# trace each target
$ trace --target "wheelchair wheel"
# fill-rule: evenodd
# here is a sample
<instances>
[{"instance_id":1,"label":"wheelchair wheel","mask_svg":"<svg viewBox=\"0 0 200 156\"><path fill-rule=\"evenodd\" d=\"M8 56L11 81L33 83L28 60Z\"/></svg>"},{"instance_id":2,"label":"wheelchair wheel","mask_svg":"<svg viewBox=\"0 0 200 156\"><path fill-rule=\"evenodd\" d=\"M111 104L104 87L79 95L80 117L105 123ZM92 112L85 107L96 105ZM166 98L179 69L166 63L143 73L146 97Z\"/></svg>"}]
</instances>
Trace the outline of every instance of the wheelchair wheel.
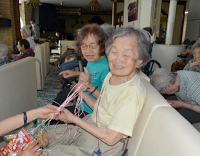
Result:
<instances>
[{"instance_id":1,"label":"wheelchair wheel","mask_svg":"<svg viewBox=\"0 0 200 156\"><path fill-rule=\"evenodd\" d=\"M147 64L142 70L148 77L156 68L161 68L161 66L159 62L155 60L150 60Z\"/></svg>"}]
</instances>

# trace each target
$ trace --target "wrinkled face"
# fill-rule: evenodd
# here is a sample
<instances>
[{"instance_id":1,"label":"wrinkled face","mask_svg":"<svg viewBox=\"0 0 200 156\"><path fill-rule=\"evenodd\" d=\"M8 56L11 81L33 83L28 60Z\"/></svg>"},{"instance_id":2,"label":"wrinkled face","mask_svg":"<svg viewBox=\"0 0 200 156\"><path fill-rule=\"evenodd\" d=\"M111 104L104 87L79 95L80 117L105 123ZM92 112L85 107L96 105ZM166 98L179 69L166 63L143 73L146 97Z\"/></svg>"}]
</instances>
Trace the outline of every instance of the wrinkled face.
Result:
<instances>
[{"instance_id":1,"label":"wrinkled face","mask_svg":"<svg viewBox=\"0 0 200 156\"><path fill-rule=\"evenodd\" d=\"M138 60L137 43L136 39L132 37L133 38L129 37L125 36L126 37L120 37L115 39L112 46L109 54L108 57L109 66L112 73L114 75L122 77L129 76L129 78L135 77L134 76L136 72L136 69L140 67L140 64L143 62L140 60Z\"/></svg>"},{"instance_id":2,"label":"wrinkled face","mask_svg":"<svg viewBox=\"0 0 200 156\"><path fill-rule=\"evenodd\" d=\"M179 91L180 87L180 82L178 77L177 75L176 80L174 84L168 84L165 86L166 90L166 94L170 95L175 93Z\"/></svg>"},{"instance_id":3,"label":"wrinkled face","mask_svg":"<svg viewBox=\"0 0 200 156\"><path fill-rule=\"evenodd\" d=\"M200 47L198 47L194 49L193 56L196 61L200 61Z\"/></svg>"},{"instance_id":4,"label":"wrinkled face","mask_svg":"<svg viewBox=\"0 0 200 156\"><path fill-rule=\"evenodd\" d=\"M97 36L92 35L94 34L90 34L82 41L81 50L83 55L86 60L90 62L95 62L99 60L100 58L101 60L100 51L100 46L98 45L98 41L96 37Z\"/></svg>"},{"instance_id":5,"label":"wrinkled face","mask_svg":"<svg viewBox=\"0 0 200 156\"><path fill-rule=\"evenodd\" d=\"M21 35L23 40L24 39L25 39L29 37L25 30L22 30Z\"/></svg>"}]
</instances>

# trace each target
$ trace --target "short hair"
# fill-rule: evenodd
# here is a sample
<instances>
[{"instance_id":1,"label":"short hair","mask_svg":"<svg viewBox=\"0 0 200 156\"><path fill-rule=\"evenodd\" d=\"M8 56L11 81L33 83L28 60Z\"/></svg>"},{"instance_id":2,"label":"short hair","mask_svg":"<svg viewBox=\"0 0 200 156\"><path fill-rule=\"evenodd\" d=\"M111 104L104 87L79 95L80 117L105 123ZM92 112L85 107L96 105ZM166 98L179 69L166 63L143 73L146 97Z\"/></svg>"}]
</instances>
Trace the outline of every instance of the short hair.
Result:
<instances>
[{"instance_id":1,"label":"short hair","mask_svg":"<svg viewBox=\"0 0 200 156\"><path fill-rule=\"evenodd\" d=\"M0 58L4 60L5 58L6 60L6 56L9 50L7 46L6 46L4 42L0 41Z\"/></svg>"},{"instance_id":2,"label":"short hair","mask_svg":"<svg viewBox=\"0 0 200 156\"><path fill-rule=\"evenodd\" d=\"M25 39L21 39L18 41L21 46L22 46L23 44L25 49L29 49L30 47L30 46L29 42Z\"/></svg>"},{"instance_id":3,"label":"short hair","mask_svg":"<svg viewBox=\"0 0 200 156\"><path fill-rule=\"evenodd\" d=\"M25 26L21 28L20 31L21 33L23 30L28 34L26 35L31 36L31 32L30 28L27 27L29 26Z\"/></svg>"},{"instance_id":4,"label":"short hair","mask_svg":"<svg viewBox=\"0 0 200 156\"><path fill-rule=\"evenodd\" d=\"M149 61L150 57L148 52L149 50L149 42L148 37L146 33L144 33L144 31L140 29L136 29L130 26L123 26L125 27L121 27L117 29L116 29L115 33L110 37L106 43L106 54L108 55L111 49L113 43L116 38L125 37L123 36L129 37L133 39L132 41L137 43L137 47L138 59L143 61L141 65L141 67L145 65Z\"/></svg>"},{"instance_id":5,"label":"short hair","mask_svg":"<svg viewBox=\"0 0 200 156\"><path fill-rule=\"evenodd\" d=\"M193 53L195 48L200 48L200 41L196 42L192 47L192 51Z\"/></svg>"},{"instance_id":6,"label":"short hair","mask_svg":"<svg viewBox=\"0 0 200 156\"><path fill-rule=\"evenodd\" d=\"M33 19L30 20L33 21L35 24L35 20Z\"/></svg>"},{"instance_id":7,"label":"short hair","mask_svg":"<svg viewBox=\"0 0 200 156\"><path fill-rule=\"evenodd\" d=\"M111 37L115 31L115 27L114 26L110 24L105 23L99 26L101 26L101 27L108 36L109 37Z\"/></svg>"},{"instance_id":8,"label":"short hair","mask_svg":"<svg viewBox=\"0 0 200 156\"><path fill-rule=\"evenodd\" d=\"M173 85L175 83L176 79L177 73L171 72L165 69L161 68L157 68L152 74L150 77L150 83L162 94L166 94L166 85L169 84Z\"/></svg>"},{"instance_id":9,"label":"short hair","mask_svg":"<svg viewBox=\"0 0 200 156\"><path fill-rule=\"evenodd\" d=\"M83 41L87 36L88 38L88 35L94 35L97 39L98 43L100 47L100 56L104 56L105 54L105 42L107 41L108 37L104 31L99 25L95 24L88 24L84 26L83 26L80 31L77 37L76 42L77 51L80 53L81 53L81 47L80 47Z\"/></svg>"}]
</instances>

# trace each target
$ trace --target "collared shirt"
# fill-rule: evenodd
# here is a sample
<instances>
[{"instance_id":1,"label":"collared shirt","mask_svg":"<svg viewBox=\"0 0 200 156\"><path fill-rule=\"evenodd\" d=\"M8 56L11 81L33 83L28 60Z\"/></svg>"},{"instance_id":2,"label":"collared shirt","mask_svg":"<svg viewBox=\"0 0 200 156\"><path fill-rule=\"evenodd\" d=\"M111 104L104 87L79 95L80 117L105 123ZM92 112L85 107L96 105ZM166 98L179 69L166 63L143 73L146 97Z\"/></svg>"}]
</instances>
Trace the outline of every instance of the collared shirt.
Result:
<instances>
[{"instance_id":1,"label":"collared shirt","mask_svg":"<svg viewBox=\"0 0 200 156\"><path fill-rule=\"evenodd\" d=\"M200 73L192 71L187 71L181 70L183 71L177 71L177 72L179 79L180 83L180 87L179 91L174 94L185 102L191 104L200 104Z\"/></svg>"}]
</instances>

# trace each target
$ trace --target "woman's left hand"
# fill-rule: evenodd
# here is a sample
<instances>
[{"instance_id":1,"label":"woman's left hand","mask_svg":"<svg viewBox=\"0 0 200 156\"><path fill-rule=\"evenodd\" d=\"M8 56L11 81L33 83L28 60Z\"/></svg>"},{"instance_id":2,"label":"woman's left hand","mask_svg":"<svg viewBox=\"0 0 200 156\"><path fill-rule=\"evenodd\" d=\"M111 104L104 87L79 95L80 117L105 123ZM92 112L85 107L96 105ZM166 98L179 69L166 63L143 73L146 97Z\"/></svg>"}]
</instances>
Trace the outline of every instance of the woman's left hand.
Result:
<instances>
[{"instance_id":1,"label":"woman's left hand","mask_svg":"<svg viewBox=\"0 0 200 156\"><path fill-rule=\"evenodd\" d=\"M58 115L58 119L66 123L73 123L74 119L75 116L68 110L67 109L62 107L61 110L60 115Z\"/></svg>"},{"instance_id":2,"label":"woman's left hand","mask_svg":"<svg viewBox=\"0 0 200 156\"><path fill-rule=\"evenodd\" d=\"M183 106L183 102L180 100L167 100L173 108L182 108Z\"/></svg>"}]
</instances>

